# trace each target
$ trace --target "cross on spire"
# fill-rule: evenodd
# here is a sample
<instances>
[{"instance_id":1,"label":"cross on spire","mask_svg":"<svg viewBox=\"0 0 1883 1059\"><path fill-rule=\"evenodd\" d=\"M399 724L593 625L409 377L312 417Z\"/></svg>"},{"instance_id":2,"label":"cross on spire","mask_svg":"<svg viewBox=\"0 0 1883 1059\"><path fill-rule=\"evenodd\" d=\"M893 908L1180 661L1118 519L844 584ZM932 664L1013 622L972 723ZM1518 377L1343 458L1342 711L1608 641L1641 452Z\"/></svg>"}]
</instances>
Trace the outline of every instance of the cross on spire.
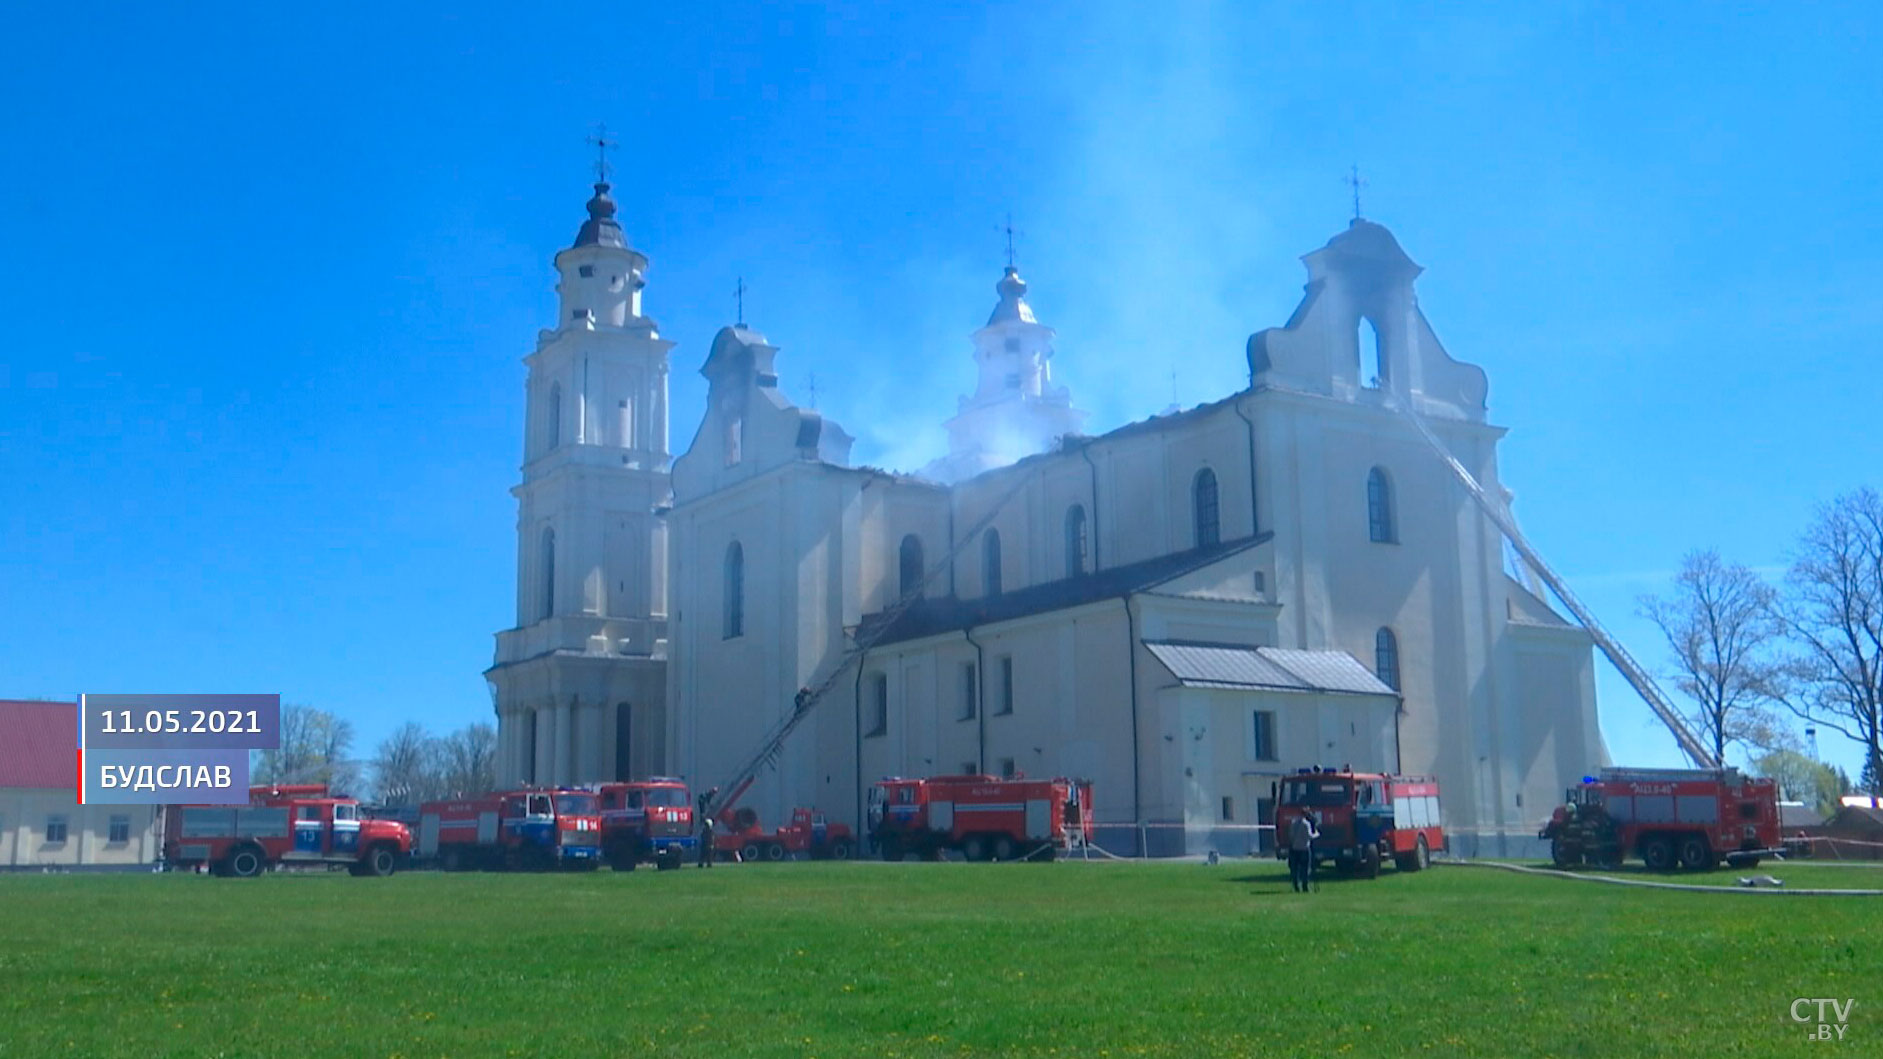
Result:
<instances>
[{"instance_id":1,"label":"cross on spire","mask_svg":"<svg viewBox=\"0 0 1883 1059\"><path fill-rule=\"evenodd\" d=\"M737 326L744 327L743 307L743 296L747 289L742 276L739 276L735 288L736 312Z\"/></svg>"},{"instance_id":2,"label":"cross on spire","mask_svg":"<svg viewBox=\"0 0 1883 1059\"><path fill-rule=\"evenodd\" d=\"M1004 226L997 229L1004 232L1006 239L1006 256L1007 268L1011 270L1015 267L1015 237L1017 233L1012 224L1011 214L1008 213Z\"/></svg>"},{"instance_id":3,"label":"cross on spire","mask_svg":"<svg viewBox=\"0 0 1883 1059\"><path fill-rule=\"evenodd\" d=\"M596 183L607 183L610 167L607 161L607 152L610 148L618 146L618 140L608 138L605 123L597 123L595 135L587 138L586 142L597 148L597 158L595 163Z\"/></svg>"},{"instance_id":4,"label":"cross on spire","mask_svg":"<svg viewBox=\"0 0 1883 1059\"><path fill-rule=\"evenodd\" d=\"M811 409L817 409L817 386L815 372L808 374L808 388L809 392L808 405Z\"/></svg>"},{"instance_id":5,"label":"cross on spire","mask_svg":"<svg viewBox=\"0 0 1883 1059\"><path fill-rule=\"evenodd\" d=\"M1368 183L1358 175L1357 164L1350 167L1350 175L1343 181L1351 186L1352 196L1353 220L1362 219L1360 189Z\"/></svg>"}]
</instances>

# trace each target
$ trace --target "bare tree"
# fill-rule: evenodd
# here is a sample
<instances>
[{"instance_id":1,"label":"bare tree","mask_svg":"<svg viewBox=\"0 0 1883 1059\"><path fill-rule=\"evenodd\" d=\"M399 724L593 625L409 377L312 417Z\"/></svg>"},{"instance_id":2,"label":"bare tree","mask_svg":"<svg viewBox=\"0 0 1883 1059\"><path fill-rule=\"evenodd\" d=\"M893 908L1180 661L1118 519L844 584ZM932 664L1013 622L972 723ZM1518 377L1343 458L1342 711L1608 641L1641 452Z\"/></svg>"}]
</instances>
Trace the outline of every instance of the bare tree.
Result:
<instances>
[{"instance_id":1,"label":"bare tree","mask_svg":"<svg viewBox=\"0 0 1883 1059\"><path fill-rule=\"evenodd\" d=\"M453 733L440 742L441 777L445 793L467 796L486 793L495 788L495 757L496 733L488 724L472 724Z\"/></svg>"},{"instance_id":2,"label":"bare tree","mask_svg":"<svg viewBox=\"0 0 1883 1059\"><path fill-rule=\"evenodd\" d=\"M280 739L278 748L260 752L253 764L253 780L258 783L324 783L337 791L355 785L359 774L358 765L347 758L353 737L351 724L326 711L305 705L287 704L280 710Z\"/></svg>"},{"instance_id":3,"label":"bare tree","mask_svg":"<svg viewBox=\"0 0 1883 1059\"><path fill-rule=\"evenodd\" d=\"M412 806L435 795L439 786L437 743L422 726L414 722L406 722L380 743L371 762L371 768L377 800L391 806Z\"/></svg>"},{"instance_id":4,"label":"bare tree","mask_svg":"<svg viewBox=\"0 0 1883 1059\"><path fill-rule=\"evenodd\" d=\"M1640 599L1641 612L1661 628L1674 659L1674 683L1692 704L1684 713L1701 738L1711 745L1715 759L1723 762L1729 744L1770 750L1791 741L1774 708L1779 701L1783 665L1771 655L1782 629L1773 612L1774 590L1747 567L1724 562L1715 550L1687 554L1670 597L1645 596Z\"/></svg>"},{"instance_id":5,"label":"bare tree","mask_svg":"<svg viewBox=\"0 0 1883 1059\"><path fill-rule=\"evenodd\" d=\"M1790 668L1798 687L1785 702L1799 716L1844 735L1864 748L1866 773L1873 778L1883 771L1883 644L1883 497L1867 486L1824 505L1803 536L1777 611L1786 636L1798 650Z\"/></svg>"}]
</instances>

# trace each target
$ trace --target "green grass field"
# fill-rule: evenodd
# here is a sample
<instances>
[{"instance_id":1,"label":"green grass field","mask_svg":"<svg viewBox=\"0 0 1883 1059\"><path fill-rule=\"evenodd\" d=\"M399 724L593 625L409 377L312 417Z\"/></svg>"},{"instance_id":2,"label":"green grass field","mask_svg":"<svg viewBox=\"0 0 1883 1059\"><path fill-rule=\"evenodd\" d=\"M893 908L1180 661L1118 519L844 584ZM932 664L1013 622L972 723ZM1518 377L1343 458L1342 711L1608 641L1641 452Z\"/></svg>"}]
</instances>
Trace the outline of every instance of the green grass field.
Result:
<instances>
[{"instance_id":1,"label":"green grass field","mask_svg":"<svg viewBox=\"0 0 1883 1059\"><path fill-rule=\"evenodd\" d=\"M1227 861L1213 868L1193 863L927 864L807 863L552 876L407 873L383 880L279 873L254 881L187 876L0 876L0 1056L758 1056L1705 1055L1878 1054L1883 1047L1883 898L1786 898L1645 891L1455 867L1365 881L1326 881L1320 894L1296 896L1275 861ZM1843 1043L1809 1043L1787 1011L1796 996L1858 999ZM1883 870L1766 865L1791 886L1883 887Z\"/></svg>"}]
</instances>

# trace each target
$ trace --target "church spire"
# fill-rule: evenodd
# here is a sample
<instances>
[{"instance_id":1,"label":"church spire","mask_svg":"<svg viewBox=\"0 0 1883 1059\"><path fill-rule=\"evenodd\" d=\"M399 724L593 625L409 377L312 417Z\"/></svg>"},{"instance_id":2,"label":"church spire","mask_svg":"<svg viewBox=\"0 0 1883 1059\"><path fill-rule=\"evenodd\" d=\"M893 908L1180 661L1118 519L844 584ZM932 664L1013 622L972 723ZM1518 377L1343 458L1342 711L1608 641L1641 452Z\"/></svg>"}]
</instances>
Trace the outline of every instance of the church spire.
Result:
<instances>
[{"instance_id":1,"label":"church spire","mask_svg":"<svg viewBox=\"0 0 1883 1059\"><path fill-rule=\"evenodd\" d=\"M587 204L589 218L581 227L572 248L598 245L626 249L625 236L615 219L616 205L610 196L611 186L608 182L610 167L606 155L610 148L617 146L618 142L607 137L605 124L599 124L595 135L587 141L597 148L594 194Z\"/></svg>"},{"instance_id":2,"label":"church spire","mask_svg":"<svg viewBox=\"0 0 1883 1059\"><path fill-rule=\"evenodd\" d=\"M587 202L588 219L581 227L572 248L599 246L625 249L627 245L623 232L615 217L617 207L610 195L611 185L605 182L598 182L593 185L595 195Z\"/></svg>"},{"instance_id":3,"label":"church spire","mask_svg":"<svg viewBox=\"0 0 1883 1059\"><path fill-rule=\"evenodd\" d=\"M995 288L999 296L999 300L988 320L988 326L1011 321L1033 324L1038 322L1025 298L1028 286L1018 273L1016 268L1010 263Z\"/></svg>"}]
</instances>

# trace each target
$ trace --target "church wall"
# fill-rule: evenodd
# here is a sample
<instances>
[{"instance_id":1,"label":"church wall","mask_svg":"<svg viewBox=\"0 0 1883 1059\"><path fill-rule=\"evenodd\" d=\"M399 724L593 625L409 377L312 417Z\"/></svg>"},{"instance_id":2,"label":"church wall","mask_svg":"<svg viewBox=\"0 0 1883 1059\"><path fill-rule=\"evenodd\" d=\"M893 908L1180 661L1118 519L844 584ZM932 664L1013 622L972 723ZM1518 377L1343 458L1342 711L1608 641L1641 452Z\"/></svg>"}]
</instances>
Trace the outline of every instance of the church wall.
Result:
<instances>
[{"instance_id":1,"label":"church wall","mask_svg":"<svg viewBox=\"0 0 1883 1059\"><path fill-rule=\"evenodd\" d=\"M1348 766L1361 771L1393 771L1396 761L1393 744L1394 700L1388 696L1299 693L1250 689L1185 688L1168 683L1157 692L1159 754L1163 772L1171 777L1147 817L1160 823L1152 843L1170 853L1199 853L1211 848L1236 855L1250 853L1255 832L1242 829L1259 823L1258 808L1270 795L1270 784L1305 765ZM1272 758L1257 758L1255 713L1272 714L1275 751Z\"/></svg>"}]
</instances>

